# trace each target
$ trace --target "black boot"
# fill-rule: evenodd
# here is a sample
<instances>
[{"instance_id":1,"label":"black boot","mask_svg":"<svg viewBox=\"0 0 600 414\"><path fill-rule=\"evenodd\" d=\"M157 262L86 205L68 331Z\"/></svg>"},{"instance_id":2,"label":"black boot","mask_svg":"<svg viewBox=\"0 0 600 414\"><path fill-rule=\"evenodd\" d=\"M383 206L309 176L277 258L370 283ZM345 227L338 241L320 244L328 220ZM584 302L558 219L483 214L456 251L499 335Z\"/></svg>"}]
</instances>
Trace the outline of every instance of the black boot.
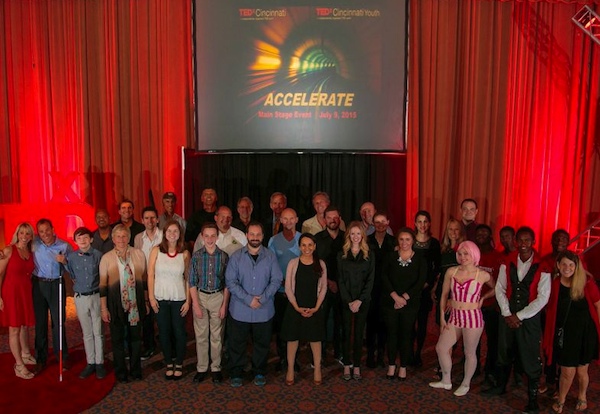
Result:
<instances>
[{"instance_id":1,"label":"black boot","mask_svg":"<svg viewBox=\"0 0 600 414\"><path fill-rule=\"evenodd\" d=\"M510 369L510 365L509 367L499 367L497 370L497 378L496 385L486 390L482 391L481 395L488 396L497 396L502 395L506 393L506 388L509 374L508 369Z\"/></svg>"},{"instance_id":2,"label":"black boot","mask_svg":"<svg viewBox=\"0 0 600 414\"><path fill-rule=\"evenodd\" d=\"M537 399L538 394L539 380L535 380L529 379L528 384L528 398L529 400L527 405L525 408L524 412L529 413L539 413L539 407Z\"/></svg>"}]
</instances>

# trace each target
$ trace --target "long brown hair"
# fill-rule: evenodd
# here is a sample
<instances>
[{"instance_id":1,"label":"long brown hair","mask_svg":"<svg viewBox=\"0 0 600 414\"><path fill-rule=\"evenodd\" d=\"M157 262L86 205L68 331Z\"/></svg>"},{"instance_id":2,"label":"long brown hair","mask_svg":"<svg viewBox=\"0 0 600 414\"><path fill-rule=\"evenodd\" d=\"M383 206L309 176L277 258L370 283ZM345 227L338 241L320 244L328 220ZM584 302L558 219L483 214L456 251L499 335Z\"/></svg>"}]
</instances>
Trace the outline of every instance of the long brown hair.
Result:
<instances>
[{"instance_id":1,"label":"long brown hair","mask_svg":"<svg viewBox=\"0 0 600 414\"><path fill-rule=\"evenodd\" d=\"M307 238L311 240L314 244L315 245L315 249L312 254L313 262L312 267L314 272L319 275L322 275L323 270L318 256L316 248L317 242L315 236L310 233L303 233L300 237L298 241L298 245L300 246L302 241L302 239Z\"/></svg>"},{"instance_id":2,"label":"long brown hair","mask_svg":"<svg viewBox=\"0 0 600 414\"><path fill-rule=\"evenodd\" d=\"M180 234L176 245L176 249L177 253L183 253L185 249L184 236L181 226L178 221L173 219L169 219L165 224L163 228L163 237L159 247L160 252L164 253L168 253L169 246L168 241L166 237L166 231L170 226L175 225L178 229Z\"/></svg>"},{"instance_id":3,"label":"long brown hair","mask_svg":"<svg viewBox=\"0 0 600 414\"><path fill-rule=\"evenodd\" d=\"M352 244L350 237L350 233L352 229L356 227L360 230L362 238L360 244L360 249L362 253L365 260L369 260L369 249L368 245L365 231L359 221L352 221L347 228L345 235L344 246L343 244L342 253L343 251L342 258L346 259L349 251L351 250Z\"/></svg>"}]
</instances>

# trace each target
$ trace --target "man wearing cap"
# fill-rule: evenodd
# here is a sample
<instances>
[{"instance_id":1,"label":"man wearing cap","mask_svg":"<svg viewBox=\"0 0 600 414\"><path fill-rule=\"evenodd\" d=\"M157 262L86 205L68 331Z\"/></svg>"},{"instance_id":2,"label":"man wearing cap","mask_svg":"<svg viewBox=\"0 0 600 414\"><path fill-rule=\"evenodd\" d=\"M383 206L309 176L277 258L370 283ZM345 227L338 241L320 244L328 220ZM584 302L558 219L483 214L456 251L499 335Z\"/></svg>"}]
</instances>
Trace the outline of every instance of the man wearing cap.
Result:
<instances>
[{"instance_id":1,"label":"man wearing cap","mask_svg":"<svg viewBox=\"0 0 600 414\"><path fill-rule=\"evenodd\" d=\"M175 211L177 200L176 196L174 192L165 192L162 198L162 202L164 213L159 216L159 228L162 229L168 220L176 220L180 225L182 229L183 233L185 233L186 227L186 221L182 217L175 213Z\"/></svg>"}]
</instances>

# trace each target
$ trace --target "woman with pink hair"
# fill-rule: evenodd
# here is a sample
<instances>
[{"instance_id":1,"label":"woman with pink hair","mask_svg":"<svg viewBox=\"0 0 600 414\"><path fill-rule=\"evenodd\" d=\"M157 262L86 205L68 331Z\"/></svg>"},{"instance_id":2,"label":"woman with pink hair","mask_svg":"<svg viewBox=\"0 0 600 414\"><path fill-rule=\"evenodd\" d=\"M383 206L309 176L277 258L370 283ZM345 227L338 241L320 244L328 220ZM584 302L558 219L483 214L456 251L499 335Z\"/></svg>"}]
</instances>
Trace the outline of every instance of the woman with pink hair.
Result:
<instances>
[{"instance_id":1,"label":"woman with pink hair","mask_svg":"<svg viewBox=\"0 0 600 414\"><path fill-rule=\"evenodd\" d=\"M476 369L477 363L476 350L483 331L484 323L481 308L483 302L494 295L494 283L489 274L479 269L480 252L476 244L470 241L464 241L458 247L456 255L458 266L448 269L443 284L443 289L440 301L440 336L436 346L436 350L442 371L442 377L441 381L429 383L430 387L448 390L452 388L451 376L452 360L451 354L452 348L459 338L463 337L465 357L464 378L461 384L453 394L457 396L464 396L469 392L470 382ZM487 284L492 288L485 295L481 295L483 284ZM444 316L445 311L450 311L450 316L447 322ZM447 300L449 292L451 299Z\"/></svg>"}]
</instances>

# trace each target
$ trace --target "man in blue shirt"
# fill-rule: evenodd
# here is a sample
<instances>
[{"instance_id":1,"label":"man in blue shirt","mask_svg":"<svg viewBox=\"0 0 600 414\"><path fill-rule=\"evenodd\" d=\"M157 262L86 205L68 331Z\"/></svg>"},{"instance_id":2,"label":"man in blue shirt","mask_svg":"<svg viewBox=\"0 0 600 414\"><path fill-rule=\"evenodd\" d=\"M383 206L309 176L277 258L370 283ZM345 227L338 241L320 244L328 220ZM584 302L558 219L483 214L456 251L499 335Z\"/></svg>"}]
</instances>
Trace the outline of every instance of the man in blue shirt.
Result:
<instances>
[{"instance_id":1,"label":"man in blue shirt","mask_svg":"<svg viewBox=\"0 0 600 414\"><path fill-rule=\"evenodd\" d=\"M295 230L298 220L296 211L290 208L286 208L281 212L280 219L283 231L271 237L268 243L268 248L276 255L279 266L285 281L286 270L289 262L300 255L299 241L301 234ZM280 359L277 370L287 370L287 357L286 342L281 339L280 334L283 322L284 314L288 306L288 302L283 281L274 298L275 312L275 316L273 324L273 330L276 336L277 353ZM301 370L299 364L295 360L295 371Z\"/></svg>"},{"instance_id":2,"label":"man in blue shirt","mask_svg":"<svg viewBox=\"0 0 600 414\"><path fill-rule=\"evenodd\" d=\"M38 234L33 243L35 268L32 279L34 310L36 322L35 331L35 343L37 366L38 372L44 369L48 358L48 311L50 311L52 326L52 341L55 357L59 358L59 288L64 268L58 261L59 256L71 253L73 249L67 242L57 238L52 224L49 219L43 218L38 221L36 226ZM67 370L69 366L67 362L68 352L65 330L62 329L63 368ZM62 285L62 297L61 310L63 325L65 320L65 304L66 300L64 283Z\"/></svg>"},{"instance_id":3,"label":"man in blue shirt","mask_svg":"<svg viewBox=\"0 0 600 414\"><path fill-rule=\"evenodd\" d=\"M253 342L252 357L252 365L255 377L254 384L258 386L264 386L267 382L265 376L272 329L272 320L275 312L273 297L281 285L283 277L275 256L271 251L262 246L263 234L263 225L258 222L251 222L248 227L247 234L248 244L231 255L226 271L226 285L230 292L229 318L228 322L231 387L239 387L243 385L242 375L243 369L246 365L247 341L248 336L252 335Z\"/></svg>"}]
</instances>

